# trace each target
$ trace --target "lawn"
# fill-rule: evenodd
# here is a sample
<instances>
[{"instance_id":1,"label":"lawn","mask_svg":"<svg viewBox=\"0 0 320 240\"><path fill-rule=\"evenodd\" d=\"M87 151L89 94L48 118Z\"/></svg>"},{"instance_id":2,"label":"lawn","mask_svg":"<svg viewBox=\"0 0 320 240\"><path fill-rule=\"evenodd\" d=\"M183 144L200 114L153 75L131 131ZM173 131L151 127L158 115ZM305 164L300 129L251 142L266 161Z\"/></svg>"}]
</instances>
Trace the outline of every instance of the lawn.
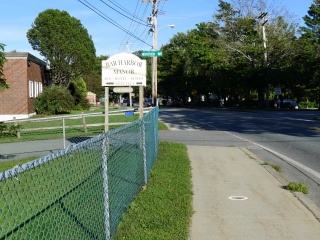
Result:
<instances>
[{"instance_id":1,"label":"lawn","mask_svg":"<svg viewBox=\"0 0 320 240\"><path fill-rule=\"evenodd\" d=\"M192 213L192 190L190 162L187 153L187 149L185 145L178 143L160 142L158 157L153 167L149 181L145 190L141 191L131 204L128 212L123 216L123 220L119 225L115 237L116 240L125 239L150 239L155 240L172 239L187 240L190 221Z\"/></svg>"},{"instance_id":2,"label":"lawn","mask_svg":"<svg viewBox=\"0 0 320 240\"><path fill-rule=\"evenodd\" d=\"M147 186L137 195L131 204L127 213L123 215L122 221L119 225L115 235L115 239L184 239L188 238L189 221L192 214L192 191L190 162L187 153L187 149L185 145L178 143L160 142L159 147L158 156L150 175ZM23 234L27 234L31 237L39 236L39 231L45 234L52 232L52 228L55 228L54 222L47 221L48 224L44 224L47 215L48 220L53 216L58 217L66 225L58 231L71 237L75 230L82 234L86 231L86 225L90 223L85 221L86 211L93 206L99 206L99 204L93 203L98 196L102 200L101 194L89 193L84 189L88 189L85 185L89 184L93 186L92 191L101 191L101 186L97 183L101 182L101 179L96 179L88 175L84 179L90 179L84 182L66 195L62 198L49 206L38 206L37 202L42 194L48 204L52 201L45 188L40 192L35 190L31 181L29 191L33 192L33 211L36 212L43 207L49 209L41 213L39 220L36 219L30 222L25 223L26 229ZM74 225L74 221L69 221L68 212L61 212L61 207L72 208L74 201L79 207L77 211L78 217L85 225ZM0 172L13 167L19 163L29 162L32 158L17 161L0 163ZM62 163L52 162L51 171L42 173L48 178L52 178L52 171L59 171L59 164L68 164L68 162ZM84 194L88 197L86 203L77 203L78 197ZM35 214L21 211L21 219L27 219L30 214ZM78 177L65 185L76 183L80 178L83 179L82 173ZM13 181L27 181L27 175L17 180L13 179ZM96 221L97 226L103 227L103 222ZM59 196L64 192L64 188L59 190ZM70 172L75 167L70 166ZM19 209L19 206L15 206L14 209ZM42 185L46 185L46 179ZM77 164L83 165L80 161ZM8 225L5 229L10 229ZM50 193L55 195L58 193ZM86 238L83 234L82 237Z\"/></svg>"}]
</instances>

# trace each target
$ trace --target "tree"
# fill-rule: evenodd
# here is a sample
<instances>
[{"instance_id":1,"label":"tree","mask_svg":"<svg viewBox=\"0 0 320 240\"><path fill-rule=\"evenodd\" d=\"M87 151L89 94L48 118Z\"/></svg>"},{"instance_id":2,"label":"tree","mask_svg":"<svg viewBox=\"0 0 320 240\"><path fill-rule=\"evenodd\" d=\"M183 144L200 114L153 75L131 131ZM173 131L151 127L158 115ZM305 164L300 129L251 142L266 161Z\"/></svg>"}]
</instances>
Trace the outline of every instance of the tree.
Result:
<instances>
[{"instance_id":1,"label":"tree","mask_svg":"<svg viewBox=\"0 0 320 240\"><path fill-rule=\"evenodd\" d=\"M87 93L87 89L86 84L82 77L75 78L77 79L72 80L69 86L69 90L71 94L74 98L75 104L76 106L74 107L78 110L82 110L91 108L90 107L90 105L87 99L86 100Z\"/></svg>"},{"instance_id":2,"label":"tree","mask_svg":"<svg viewBox=\"0 0 320 240\"><path fill-rule=\"evenodd\" d=\"M102 71L101 62L102 60L106 60L110 57L101 55L95 58L94 66L92 71L87 73L83 75L83 78L86 84L87 90L94 93L100 98L104 96L104 88L101 84L101 79Z\"/></svg>"},{"instance_id":3,"label":"tree","mask_svg":"<svg viewBox=\"0 0 320 240\"><path fill-rule=\"evenodd\" d=\"M35 107L36 105L36 111L41 114L56 114L70 112L74 106L74 99L73 97L68 90L64 87L63 86L51 85L51 86L44 89L44 90L39 96L36 100Z\"/></svg>"},{"instance_id":4,"label":"tree","mask_svg":"<svg viewBox=\"0 0 320 240\"><path fill-rule=\"evenodd\" d=\"M310 7L307 15L304 16L303 19L305 22L306 26L299 28L302 33L302 37L308 39L312 42L315 43L319 43L320 37L320 1L318 0L314 0L314 2Z\"/></svg>"},{"instance_id":5,"label":"tree","mask_svg":"<svg viewBox=\"0 0 320 240\"><path fill-rule=\"evenodd\" d=\"M264 93L266 93L266 98L269 99L269 89L280 83L281 78L277 77L279 72L286 72L290 66L290 62L294 56L294 47L296 26L295 21L285 15L285 9L275 9L276 4L273 6L266 0L255 1L251 0L232 0L233 5L222 0L218 0L220 8L214 18L217 23L220 27L220 42L222 47L228 52L226 61L230 64L230 66L235 72L234 77L238 77L238 82L237 86L245 85L247 90L252 91L246 87L251 86L254 81L256 83L255 88L258 94L259 105L264 106ZM261 23L258 17L264 9L273 15L267 15L269 21ZM266 35L267 45L264 49L263 38L264 40L262 25L264 25ZM263 58L267 55L267 59Z\"/></svg>"},{"instance_id":6,"label":"tree","mask_svg":"<svg viewBox=\"0 0 320 240\"><path fill-rule=\"evenodd\" d=\"M308 74L309 78L308 87L313 93L311 97L315 98L319 109L320 107L320 62L320 4L320 0L314 0L314 3L310 7L307 15L303 17L306 25L300 28L301 36L299 41L304 48L302 49L300 59L302 59L304 68L308 70ZM301 66L298 67L301 69Z\"/></svg>"},{"instance_id":7,"label":"tree","mask_svg":"<svg viewBox=\"0 0 320 240\"><path fill-rule=\"evenodd\" d=\"M28 40L34 50L40 51L40 55L44 56L45 60L49 66L53 83L59 85L68 86L72 80L82 75L91 71L95 60L95 48L91 37L83 26L80 21L75 18L70 16L66 11L62 11L55 9L49 9L39 13L39 14L32 25L32 28L28 30L27 35Z\"/></svg>"},{"instance_id":8,"label":"tree","mask_svg":"<svg viewBox=\"0 0 320 240\"><path fill-rule=\"evenodd\" d=\"M6 60L4 52L4 47L5 45L0 43L0 92L4 90L9 88L9 86L6 82L5 75L4 77L3 71L3 67Z\"/></svg>"}]
</instances>

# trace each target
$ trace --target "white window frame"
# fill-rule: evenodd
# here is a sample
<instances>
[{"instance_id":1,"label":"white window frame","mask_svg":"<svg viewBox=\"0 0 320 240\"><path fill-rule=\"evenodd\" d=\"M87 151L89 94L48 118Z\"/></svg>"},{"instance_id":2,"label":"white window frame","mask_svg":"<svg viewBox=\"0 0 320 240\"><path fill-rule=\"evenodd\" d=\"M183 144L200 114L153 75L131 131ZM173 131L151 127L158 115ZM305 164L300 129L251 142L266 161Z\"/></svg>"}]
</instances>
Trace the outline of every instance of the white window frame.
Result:
<instances>
[{"instance_id":1,"label":"white window frame","mask_svg":"<svg viewBox=\"0 0 320 240\"><path fill-rule=\"evenodd\" d=\"M35 92L34 95L36 97L38 97L39 93L39 83L38 82L34 82L35 86L34 87Z\"/></svg>"},{"instance_id":2,"label":"white window frame","mask_svg":"<svg viewBox=\"0 0 320 240\"><path fill-rule=\"evenodd\" d=\"M34 96L34 82L30 80L29 81L29 98L33 98Z\"/></svg>"},{"instance_id":3,"label":"white window frame","mask_svg":"<svg viewBox=\"0 0 320 240\"><path fill-rule=\"evenodd\" d=\"M43 86L42 82L39 82L39 93L40 95L43 91Z\"/></svg>"}]
</instances>

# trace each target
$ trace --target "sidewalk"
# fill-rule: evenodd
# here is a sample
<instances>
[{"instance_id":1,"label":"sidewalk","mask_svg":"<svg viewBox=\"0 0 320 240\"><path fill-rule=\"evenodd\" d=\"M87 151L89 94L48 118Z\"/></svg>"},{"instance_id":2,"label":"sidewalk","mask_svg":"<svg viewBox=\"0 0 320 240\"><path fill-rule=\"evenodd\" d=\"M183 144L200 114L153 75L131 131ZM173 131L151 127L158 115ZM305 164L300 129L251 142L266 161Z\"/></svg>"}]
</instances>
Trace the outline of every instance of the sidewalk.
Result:
<instances>
[{"instance_id":1,"label":"sidewalk","mask_svg":"<svg viewBox=\"0 0 320 240\"><path fill-rule=\"evenodd\" d=\"M273 169L262 166L256 156L246 150L236 147L198 146L188 145L188 153L191 161L193 189L193 207L194 213L191 220L190 235L189 240L214 240L222 239L231 240L242 239L246 240L269 239L284 239L319 240L320 236L319 208L308 202L302 194L297 196L287 190L283 189L283 184L273 176ZM301 201L305 201L304 205Z\"/></svg>"}]
</instances>

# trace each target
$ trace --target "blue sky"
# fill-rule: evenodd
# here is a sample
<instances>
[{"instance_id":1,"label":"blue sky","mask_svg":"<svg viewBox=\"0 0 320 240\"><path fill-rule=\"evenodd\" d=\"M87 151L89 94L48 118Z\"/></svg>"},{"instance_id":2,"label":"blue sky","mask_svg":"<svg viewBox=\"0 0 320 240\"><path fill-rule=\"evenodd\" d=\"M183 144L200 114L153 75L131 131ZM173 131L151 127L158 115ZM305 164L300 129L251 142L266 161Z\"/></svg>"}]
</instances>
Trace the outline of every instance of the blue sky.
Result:
<instances>
[{"instance_id":1,"label":"blue sky","mask_svg":"<svg viewBox=\"0 0 320 240\"><path fill-rule=\"evenodd\" d=\"M97 55L112 55L128 49L131 51L142 50L150 50L153 43L151 34L148 34L149 27L136 24L129 15L134 15L146 22L147 17L151 14L152 4L138 0L27 0L3 0L0 5L1 9L0 26L0 43L6 44L5 51L9 52L14 50L22 52L29 52L38 57L42 58L37 52L32 49L26 37L26 33L39 13L49 8L54 9L65 10L72 16L80 20L91 36L95 45ZM218 0L168 0L159 2L158 27L158 46L168 43L170 39L179 32L185 33L189 30L194 29L196 24L202 22L211 21L213 15L218 8ZM302 17L307 14L309 8L314 0L279 0L292 14L296 15L297 19L302 26L303 24ZM124 31L119 29L119 27L128 31L135 37L129 35ZM90 3L95 12L87 7L88 3ZM174 28L165 27L171 24L175 24ZM100 16L96 13L100 13L103 17Z\"/></svg>"}]
</instances>

